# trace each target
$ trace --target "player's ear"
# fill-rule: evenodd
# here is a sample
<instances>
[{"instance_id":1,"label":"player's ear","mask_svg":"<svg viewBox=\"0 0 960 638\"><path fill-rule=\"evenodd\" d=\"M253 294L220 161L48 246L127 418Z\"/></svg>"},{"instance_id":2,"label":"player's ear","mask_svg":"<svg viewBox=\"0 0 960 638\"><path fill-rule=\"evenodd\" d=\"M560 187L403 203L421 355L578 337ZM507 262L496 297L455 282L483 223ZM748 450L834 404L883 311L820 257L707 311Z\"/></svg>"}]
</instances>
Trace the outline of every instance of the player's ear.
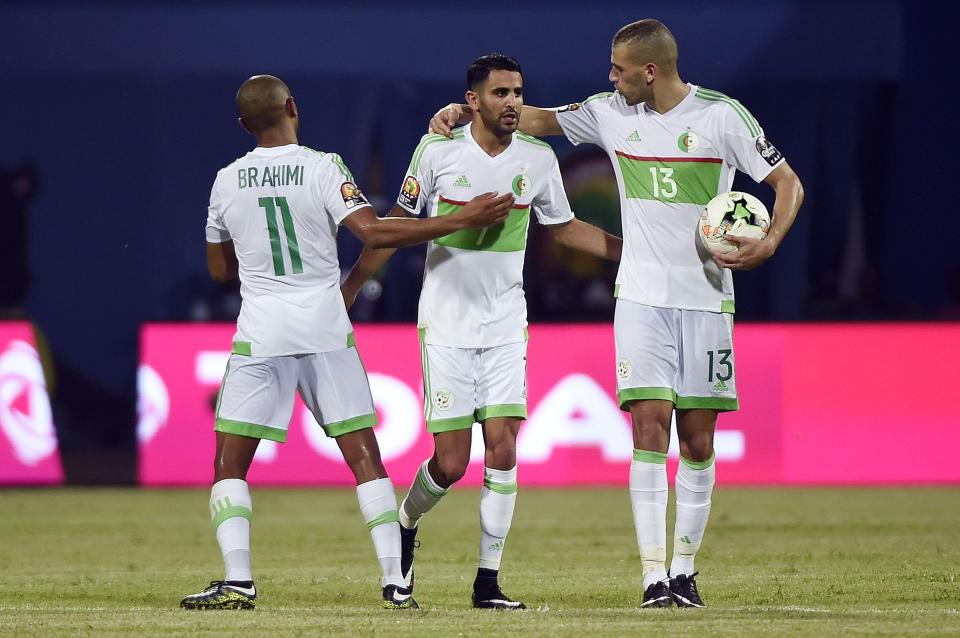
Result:
<instances>
[{"instance_id":1,"label":"player's ear","mask_svg":"<svg viewBox=\"0 0 960 638\"><path fill-rule=\"evenodd\" d=\"M287 98L285 106L286 111L288 116L295 119L298 118L298 111L297 106L293 97L292 96Z\"/></svg>"},{"instance_id":2,"label":"player's ear","mask_svg":"<svg viewBox=\"0 0 960 638\"><path fill-rule=\"evenodd\" d=\"M248 127L244 122L242 117L238 117L237 120L238 123L244 131L252 135L255 134Z\"/></svg>"},{"instance_id":3,"label":"player's ear","mask_svg":"<svg viewBox=\"0 0 960 638\"><path fill-rule=\"evenodd\" d=\"M644 66L644 74L647 86L648 85L652 84L659 75L659 69L655 63L649 63Z\"/></svg>"},{"instance_id":4,"label":"player's ear","mask_svg":"<svg viewBox=\"0 0 960 638\"><path fill-rule=\"evenodd\" d=\"M475 111L477 110L478 106L478 99L479 97L477 93L471 90L467 90L465 94L466 103Z\"/></svg>"}]
</instances>

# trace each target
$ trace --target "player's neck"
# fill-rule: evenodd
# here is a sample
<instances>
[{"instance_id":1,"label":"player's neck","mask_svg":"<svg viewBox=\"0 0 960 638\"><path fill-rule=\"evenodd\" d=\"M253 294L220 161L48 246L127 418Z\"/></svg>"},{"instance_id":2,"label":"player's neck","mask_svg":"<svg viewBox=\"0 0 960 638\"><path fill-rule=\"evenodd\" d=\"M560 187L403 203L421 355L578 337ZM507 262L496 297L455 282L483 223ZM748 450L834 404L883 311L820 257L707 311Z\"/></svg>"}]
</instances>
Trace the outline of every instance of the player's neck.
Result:
<instances>
[{"instance_id":1,"label":"player's neck","mask_svg":"<svg viewBox=\"0 0 960 638\"><path fill-rule=\"evenodd\" d=\"M284 128L275 128L263 132L257 135L257 146L266 148L283 146L293 144L298 144L298 140L296 132L290 129Z\"/></svg>"},{"instance_id":2,"label":"player's neck","mask_svg":"<svg viewBox=\"0 0 960 638\"><path fill-rule=\"evenodd\" d=\"M487 154L492 157L496 157L508 148L512 140L512 133L504 133L501 135L494 131L486 127L481 118L477 115L472 122L470 129L473 138L479 147Z\"/></svg>"},{"instance_id":3,"label":"player's neck","mask_svg":"<svg viewBox=\"0 0 960 638\"><path fill-rule=\"evenodd\" d=\"M691 90L689 86L678 77L668 80L661 88L654 87L654 94L652 99L646 101L646 105L653 110L661 114L665 114L674 108L685 99Z\"/></svg>"}]
</instances>

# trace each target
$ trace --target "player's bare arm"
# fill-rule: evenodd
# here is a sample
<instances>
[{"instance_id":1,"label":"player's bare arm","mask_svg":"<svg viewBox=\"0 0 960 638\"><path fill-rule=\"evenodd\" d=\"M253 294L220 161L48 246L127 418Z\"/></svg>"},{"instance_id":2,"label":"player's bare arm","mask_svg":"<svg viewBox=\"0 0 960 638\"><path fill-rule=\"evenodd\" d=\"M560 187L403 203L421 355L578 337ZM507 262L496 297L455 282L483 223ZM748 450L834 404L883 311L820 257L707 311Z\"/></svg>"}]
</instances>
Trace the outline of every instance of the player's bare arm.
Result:
<instances>
[{"instance_id":1,"label":"player's bare arm","mask_svg":"<svg viewBox=\"0 0 960 638\"><path fill-rule=\"evenodd\" d=\"M364 247L357 261L341 285L341 290L347 310L352 306L364 283L377 273L395 252L397 248L383 248L379 249ZM395 206L386 216L401 218L409 216L408 212L400 206Z\"/></svg>"},{"instance_id":2,"label":"player's bare arm","mask_svg":"<svg viewBox=\"0 0 960 638\"><path fill-rule=\"evenodd\" d=\"M566 223L545 226L554 240L567 247L584 252L599 258L620 262L623 239L576 218Z\"/></svg>"},{"instance_id":3,"label":"player's bare arm","mask_svg":"<svg viewBox=\"0 0 960 638\"><path fill-rule=\"evenodd\" d=\"M408 246L424 242L467 228L481 228L504 221L515 201L512 194L497 195L488 192L477 196L455 214L423 219L392 216L392 214L380 219L371 207L365 207L350 214L343 222L368 248L394 248Z\"/></svg>"},{"instance_id":4,"label":"player's bare arm","mask_svg":"<svg viewBox=\"0 0 960 638\"><path fill-rule=\"evenodd\" d=\"M766 237L761 240L745 237L728 235L724 238L738 245L738 250L723 254L714 253L714 259L722 267L738 270L752 270L770 258L775 252L793 224L804 197L803 187L799 178L787 162L783 162L763 180L773 188L776 194L772 214L771 227Z\"/></svg>"},{"instance_id":5,"label":"player's bare arm","mask_svg":"<svg viewBox=\"0 0 960 638\"><path fill-rule=\"evenodd\" d=\"M555 110L524 105L520 116L519 129L526 134L536 137L555 135L563 135ZM429 124L428 132L451 137L454 126L468 124L473 116L473 110L469 105L451 103L441 109L434 115Z\"/></svg>"},{"instance_id":6,"label":"player's bare arm","mask_svg":"<svg viewBox=\"0 0 960 638\"><path fill-rule=\"evenodd\" d=\"M233 240L220 243L207 243L207 258L208 270L212 279L218 283L223 283L235 279L238 275L239 265L237 260Z\"/></svg>"}]
</instances>

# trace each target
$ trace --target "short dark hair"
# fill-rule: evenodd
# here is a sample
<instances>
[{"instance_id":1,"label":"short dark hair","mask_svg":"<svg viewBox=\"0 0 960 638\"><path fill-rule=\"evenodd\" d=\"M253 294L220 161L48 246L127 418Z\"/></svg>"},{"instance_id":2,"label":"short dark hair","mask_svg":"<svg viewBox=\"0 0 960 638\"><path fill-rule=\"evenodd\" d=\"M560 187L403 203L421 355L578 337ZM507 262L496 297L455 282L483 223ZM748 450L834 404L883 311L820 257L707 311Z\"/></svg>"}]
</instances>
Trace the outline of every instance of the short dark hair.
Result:
<instances>
[{"instance_id":1,"label":"short dark hair","mask_svg":"<svg viewBox=\"0 0 960 638\"><path fill-rule=\"evenodd\" d=\"M522 78L522 71L519 62L515 59L509 56L498 53L492 53L478 58L469 67L467 73L467 89L472 90L488 78L492 70L502 70L520 73Z\"/></svg>"}]
</instances>

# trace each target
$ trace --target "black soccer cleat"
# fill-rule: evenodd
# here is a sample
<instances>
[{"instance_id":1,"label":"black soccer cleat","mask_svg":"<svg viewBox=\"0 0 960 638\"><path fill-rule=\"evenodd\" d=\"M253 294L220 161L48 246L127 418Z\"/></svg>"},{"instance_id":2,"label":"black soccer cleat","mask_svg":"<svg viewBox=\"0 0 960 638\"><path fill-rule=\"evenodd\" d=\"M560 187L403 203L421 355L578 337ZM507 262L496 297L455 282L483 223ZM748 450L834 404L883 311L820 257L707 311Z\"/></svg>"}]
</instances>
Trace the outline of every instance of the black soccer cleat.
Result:
<instances>
[{"instance_id":1,"label":"black soccer cleat","mask_svg":"<svg viewBox=\"0 0 960 638\"><path fill-rule=\"evenodd\" d=\"M402 588L393 584L383 587L383 600L382 607L385 609L419 609L419 605L412 597L412 590L409 588Z\"/></svg>"},{"instance_id":2,"label":"black soccer cleat","mask_svg":"<svg viewBox=\"0 0 960 638\"><path fill-rule=\"evenodd\" d=\"M478 578L474 585L474 591L472 595L472 604L474 608L487 609L510 610L522 610L526 608L525 604L519 601L514 600L504 595L496 581L491 584L485 583L481 584Z\"/></svg>"},{"instance_id":3,"label":"black soccer cleat","mask_svg":"<svg viewBox=\"0 0 960 638\"><path fill-rule=\"evenodd\" d=\"M228 581L212 581L208 587L195 594L188 595L181 600L180 607L186 609L199 610L222 609L233 609L254 610L256 603L256 590L251 580L243 583Z\"/></svg>"},{"instance_id":4,"label":"black soccer cleat","mask_svg":"<svg viewBox=\"0 0 960 638\"><path fill-rule=\"evenodd\" d=\"M416 539L417 527L409 529L400 524L401 546L401 574L407 587L412 593L414 586L414 573L413 566L415 549L419 547L420 543Z\"/></svg>"},{"instance_id":5,"label":"black soccer cleat","mask_svg":"<svg viewBox=\"0 0 960 638\"><path fill-rule=\"evenodd\" d=\"M670 594L678 607L689 608L705 608L706 606L699 594L697 587L695 578L699 572L696 572L690 575L681 574L670 578L669 585Z\"/></svg>"},{"instance_id":6,"label":"black soccer cleat","mask_svg":"<svg viewBox=\"0 0 960 638\"><path fill-rule=\"evenodd\" d=\"M666 581L658 581L647 587L644 593L641 608L662 608L671 607L673 603L670 589Z\"/></svg>"}]
</instances>

